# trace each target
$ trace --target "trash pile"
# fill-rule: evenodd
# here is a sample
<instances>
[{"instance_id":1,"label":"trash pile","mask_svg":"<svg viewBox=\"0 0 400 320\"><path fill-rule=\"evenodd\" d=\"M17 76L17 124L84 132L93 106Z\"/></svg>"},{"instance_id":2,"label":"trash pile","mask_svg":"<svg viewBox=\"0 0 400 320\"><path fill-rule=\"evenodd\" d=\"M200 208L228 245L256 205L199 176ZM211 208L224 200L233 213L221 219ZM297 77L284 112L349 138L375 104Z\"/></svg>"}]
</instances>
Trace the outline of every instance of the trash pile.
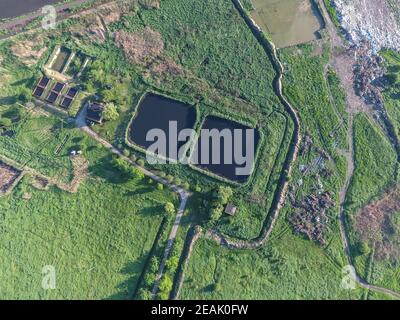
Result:
<instances>
[{"instance_id":1,"label":"trash pile","mask_svg":"<svg viewBox=\"0 0 400 320\"><path fill-rule=\"evenodd\" d=\"M384 87L384 76L386 71L384 67L383 58L378 55L373 53L372 47L370 43L366 41L362 41L358 46L353 47L355 59L354 72L355 77L354 84L356 93L364 99L367 104L376 105L384 104L381 91Z\"/></svg>"},{"instance_id":2,"label":"trash pile","mask_svg":"<svg viewBox=\"0 0 400 320\"><path fill-rule=\"evenodd\" d=\"M326 241L324 237L325 232L328 227L329 218L327 212L328 209L335 206L335 201L333 198L333 193L327 191L318 195L309 195L301 201L298 201L293 204L295 212L289 219L296 233L304 235L310 240L322 245L326 245Z\"/></svg>"},{"instance_id":3,"label":"trash pile","mask_svg":"<svg viewBox=\"0 0 400 320\"><path fill-rule=\"evenodd\" d=\"M386 48L400 50L400 22L398 18L400 10L400 5L399 1L391 0L333 0L332 2L335 6L343 29L346 31L348 40L352 43L357 45L366 40L371 43L372 48L375 53L379 52L382 48Z\"/></svg>"}]
</instances>

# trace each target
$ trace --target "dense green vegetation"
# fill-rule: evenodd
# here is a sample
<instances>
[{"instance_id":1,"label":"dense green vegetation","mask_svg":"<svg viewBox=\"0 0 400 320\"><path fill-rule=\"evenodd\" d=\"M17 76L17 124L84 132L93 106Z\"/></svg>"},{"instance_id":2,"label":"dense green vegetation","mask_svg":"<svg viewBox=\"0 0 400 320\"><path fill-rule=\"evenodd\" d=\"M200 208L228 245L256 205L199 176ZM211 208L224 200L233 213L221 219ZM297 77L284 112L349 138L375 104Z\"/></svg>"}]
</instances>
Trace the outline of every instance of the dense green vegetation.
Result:
<instances>
[{"instance_id":1,"label":"dense green vegetation","mask_svg":"<svg viewBox=\"0 0 400 320\"><path fill-rule=\"evenodd\" d=\"M32 178L28 175L9 196L0 198L1 221L0 246L3 268L0 274L3 298L88 299L110 298L124 299L131 296L164 216L163 207L166 202L176 203L176 197L170 190L160 190L137 175L130 178L118 168L113 169L112 158L107 151L77 129L63 128L62 135L70 135L72 142L79 144L84 151L84 156L90 161L88 180L80 186L78 193L72 194L53 187L46 191L36 189L32 184ZM42 268L47 265L54 265L56 272L56 289L47 291L41 289ZM56 119L41 116L25 123L23 130L28 131ZM28 141L25 139L21 141L27 150L36 150L43 142L34 138ZM12 140L12 146L18 146L21 140ZM49 168L40 163L39 171ZM69 157L64 156L65 162L69 161Z\"/></svg>"},{"instance_id":2,"label":"dense green vegetation","mask_svg":"<svg viewBox=\"0 0 400 320\"><path fill-rule=\"evenodd\" d=\"M360 252L360 243L356 232L355 217L359 209L366 205L380 198L380 196L397 182L398 163L396 155L389 142L376 125L364 114L358 114L354 120L354 141L355 167L354 174L349 189L346 200L345 208L348 220L348 229L352 242L352 253L354 256L357 269L364 277L368 275L369 263L369 254Z\"/></svg>"},{"instance_id":3,"label":"dense green vegetation","mask_svg":"<svg viewBox=\"0 0 400 320\"><path fill-rule=\"evenodd\" d=\"M300 113L304 140L310 138L311 142L303 142L304 150L299 154L298 167L302 165L307 167L307 174L303 174L300 170L295 170L292 185L297 201L308 195L323 191L330 191L334 193L336 201L338 199L338 194L343 184L346 170L345 165L345 159L339 154L339 148L347 147L346 138L346 129L342 122L344 110L337 110L337 104L342 100L337 100L335 95L331 96L332 88L325 76L325 66L329 58L329 52L327 48L321 55L314 55L315 46L311 45L302 45L297 48L280 50L280 55L286 66L286 72L284 80L286 94L290 100ZM338 227L336 221L331 219L332 236L337 233ZM337 207L330 209L332 219L337 213ZM321 157L322 164L315 161Z\"/></svg>"},{"instance_id":4,"label":"dense green vegetation","mask_svg":"<svg viewBox=\"0 0 400 320\"><path fill-rule=\"evenodd\" d=\"M30 90L40 74L40 70L56 45L62 45L94 59L79 80L86 93L99 95L100 99L115 106L107 117L109 121L103 126L94 127L95 131L123 150L125 154L141 165L146 165L143 161L143 155L125 145L124 140L126 127L132 115L138 99L147 89L155 90L180 99L197 103L203 116L212 113L259 127L265 139L258 153L259 160L254 175L246 185L232 188L234 194L224 200L224 204L231 198L239 208L240 216L213 222L216 226L231 236L245 238L252 238L257 236L267 215L283 160L286 154L288 141L292 128L272 89L274 72L267 56L233 6L221 0L209 2L164 1L161 10L148 10L144 7L135 7L119 21L108 26L111 31L127 30L140 33L147 27L161 34L164 49L160 60L168 59L176 62L183 72L177 75L166 72L146 74L148 67L127 60L121 49L117 48L113 38L108 36L104 42L90 40L84 37L77 40L70 31L77 25L86 23L84 17L63 21L52 35L45 34L41 40L48 49L36 65L28 66L21 64L18 58L11 53L15 41L25 41L26 35L2 42L0 46L2 57L1 67L6 68L9 77L5 83L17 83L16 87L8 84L1 104L12 107L20 98L21 92L25 94L26 100L30 99ZM118 186L140 190L142 182L134 183L137 172L132 172L121 162L109 158L104 165L91 165L98 162L102 148L91 142L90 138L73 129L73 124L62 123L58 116L42 117L37 110L22 109L25 117L14 124L17 133L13 139L5 138L0 140L3 145L3 154L46 175L62 178L66 183L72 178L72 169L68 155L71 150L81 150L91 163L90 172L109 180L112 172L120 172L124 182L114 181ZM205 223L209 220L209 204L212 199L216 180L187 167L179 166L155 166L156 171L168 180L191 188L198 193L189 203L189 212L185 215L179 238L167 267L167 273L162 282L161 298L167 297L185 235L190 223L195 221ZM118 187L111 193L105 190L108 181L101 181L86 183L77 195L65 194L56 189L48 191L50 200L60 199L64 207L70 202L72 223L80 222L74 215L74 197L83 197L89 193L109 193L118 209L137 202L144 206L151 205L137 196L122 204L117 195ZM161 257L163 252L163 240L152 251L152 261L141 274L143 281L137 297L148 297L155 261ZM151 230L144 228L153 242L160 225L163 212L153 213L158 217ZM36 193L45 196L47 192L32 190L28 182L24 182L28 193L32 194L31 203L37 199ZM171 194L154 183L148 191L163 194ZM4 199L4 206L22 201L14 196ZM54 156L54 150L67 138L59 156ZM136 280L132 281L129 288L130 295L140 273L135 273ZM70 67L74 74L79 67L80 61ZM78 287L75 292L66 290L70 297L82 290ZM142 269L148 260L144 256L140 263ZM102 286L105 293L113 285L111 280L108 287ZM136 221L137 226L148 223ZM268 198L262 195L268 189ZM146 246L147 254L152 246ZM107 226L99 225L100 231ZM137 240L135 246L144 242ZM138 250L132 249L132 256Z\"/></svg>"},{"instance_id":5,"label":"dense green vegetation","mask_svg":"<svg viewBox=\"0 0 400 320\"><path fill-rule=\"evenodd\" d=\"M354 118L354 139L355 169L353 178L349 189L346 208L349 213L358 209L380 196L383 192L387 188L397 181L397 173L398 165L396 155L389 142L376 126L370 121L366 115L360 114Z\"/></svg>"},{"instance_id":6,"label":"dense green vegetation","mask_svg":"<svg viewBox=\"0 0 400 320\"><path fill-rule=\"evenodd\" d=\"M199 240L192 254L185 276L185 281L180 297L184 299L235 299L239 296L244 299L360 299L362 295L362 290L342 290L341 285L342 274L341 269L344 261L342 256L332 257L329 252L293 235L286 225L283 218L276 228L268 245L259 250L247 251L230 251L204 239ZM334 241L339 243L339 238Z\"/></svg>"}]
</instances>

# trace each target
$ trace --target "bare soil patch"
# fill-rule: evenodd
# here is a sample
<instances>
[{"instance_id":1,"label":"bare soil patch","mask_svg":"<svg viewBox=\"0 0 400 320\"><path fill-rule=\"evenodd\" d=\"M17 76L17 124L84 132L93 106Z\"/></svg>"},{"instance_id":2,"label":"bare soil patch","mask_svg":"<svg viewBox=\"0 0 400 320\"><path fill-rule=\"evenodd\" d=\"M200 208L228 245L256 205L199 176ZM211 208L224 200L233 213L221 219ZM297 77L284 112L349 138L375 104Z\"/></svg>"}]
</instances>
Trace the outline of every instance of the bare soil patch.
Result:
<instances>
[{"instance_id":1,"label":"bare soil patch","mask_svg":"<svg viewBox=\"0 0 400 320\"><path fill-rule=\"evenodd\" d=\"M37 189L46 191L51 186L56 186L62 190L67 192L74 193L78 192L79 187L86 179L89 173L88 169L89 165L88 161L84 156L78 155L71 158L74 170L72 181L69 183L64 183L57 180L57 178L52 178L44 176L31 169L27 169L27 171L33 178L31 182L32 186Z\"/></svg>"},{"instance_id":2,"label":"bare soil patch","mask_svg":"<svg viewBox=\"0 0 400 320\"><path fill-rule=\"evenodd\" d=\"M5 193L9 191L12 186L13 186L15 181L20 177L22 172L19 170L5 163L0 160L0 195Z\"/></svg>"},{"instance_id":3,"label":"bare soil patch","mask_svg":"<svg viewBox=\"0 0 400 320\"><path fill-rule=\"evenodd\" d=\"M396 187L387 192L381 199L364 207L357 213L356 220L356 229L360 240L368 243L375 248L375 259L379 260L388 259L398 259L400 256L400 227L399 223L400 207L400 186L396 186Z\"/></svg>"},{"instance_id":4,"label":"bare soil patch","mask_svg":"<svg viewBox=\"0 0 400 320\"><path fill-rule=\"evenodd\" d=\"M63 190L68 192L75 193L77 192L80 185L87 177L88 176L88 172L89 162L82 156L73 156L75 157L71 157L71 159L74 169L74 176L71 182L72 183L67 184L63 183L56 183L59 188Z\"/></svg>"},{"instance_id":5,"label":"bare soil patch","mask_svg":"<svg viewBox=\"0 0 400 320\"><path fill-rule=\"evenodd\" d=\"M148 27L146 27L143 31L134 33L129 33L125 31L120 31L115 34L115 40L118 46L123 49L124 53L127 58L133 62L142 64L146 62L146 60L156 58L163 52L164 48L164 43L161 35L159 32L155 31Z\"/></svg>"},{"instance_id":6,"label":"bare soil patch","mask_svg":"<svg viewBox=\"0 0 400 320\"><path fill-rule=\"evenodd\" d=\"M11 49L14 55L19 58L20 61L26 65L31 66L35 65L42 56L47 49L44 45L44 41L43 36L38 35L34 35L32 39L20 41L15 42L12 46Z\"/></svg>"},{"instance_id":7,"label":"bare soil patch","mask_svg":"<svg viewBox=\"0 0 400 320\"><path fill-rule=\"evenodd\" d=\"M103 5L74 17L75 18L79 19L79 23L73 24L69 30L75 38L85 40L91 42L98 42L102 43L106 40L108 31L107 26L120 20L124 12L129 11L129 6L122 4L120 5L116 3L111 3Z\"/></svg>"},{"instance_id":8,"label":"bare soil patch","mask_svg":"<svg viewBox=\"0 0 400 320\"><path fill-rule=\"evenodd\" d=\"M141 31L134 33L129 33L124 31L120 31L115 34L115 41L118 47L122 49L126 58L133 63L141 65L145 67L147 74L144 75L157 77L157 75L164 74L178 75L183 72L182 67L164 54L164 42L160 33L148 27Z\"/></svg>"}]
</instances>

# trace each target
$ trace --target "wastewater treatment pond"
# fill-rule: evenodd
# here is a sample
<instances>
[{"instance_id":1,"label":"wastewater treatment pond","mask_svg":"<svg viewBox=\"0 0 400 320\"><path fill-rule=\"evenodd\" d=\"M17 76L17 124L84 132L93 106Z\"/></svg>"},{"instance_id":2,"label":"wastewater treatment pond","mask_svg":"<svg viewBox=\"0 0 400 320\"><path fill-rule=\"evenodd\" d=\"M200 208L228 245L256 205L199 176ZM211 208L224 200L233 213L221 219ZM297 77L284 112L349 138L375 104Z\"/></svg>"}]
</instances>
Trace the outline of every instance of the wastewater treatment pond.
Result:
<instances>
[{"instance_id":1,"label":"wastewater treatment pond","mask_svg":"<svg viewBox=\"0 0 400 320\"><path fill-rule=\"evenodd\" d=\"M156 94L148 93L142 100L131 123L129 130L129 140L135 144L147 150L151 146L155 143L152 139L147 139L147 134L154 129L159 129L166 134L167 139L170 137L176 142L177 149L181 148L184 144L188 142L189 138L178 142L176 137L174 140L175 130L171 128L171 122L176 122L176 132L178 133L185 129L193 129L196 122L196 109L194 106ZM170 157L172 153L170 145L167 140L165 152L159 150L158 155L166 157ZM171 156L171 158L176 159L176 157Z\"/></svg>"},{"instance_id":2,"label":"wastewater treatment pond","mask_svg":"<svg viewBox=\"0 0 400 320\"><path fill-rule=\"evenodd\" d=\"M237 122L214 116L207 116L195 138L190 159L191 164L212 174L240 183L246 182L252 171L256 152L260 137L259 131ZM130 142L146 150L150 150L162 157L177 160L177 151L190 140L188 135L179 142L178 135L185 129L193 129L196 123L197 114L195 106L152 93L148 93L142 99L131 122L128 133ZM163 147L152 149L155 145ZM154 135L148 134L155 131ZM165 137L163 141L161 135ZM176 124L171 126L172 122Z\"/></svg>"},{"instance_id":3,"label":"wastewater treatment pond","mask_svg":"<svg viewBox=\"0 0 400 320\"><path fill-rule=\"evenodd\" d=\"M191 163L196 166L211 173L235 182L242 183L247 181L252 172L255 160L256 153L260 138L259 131L234 121L214 116L208 116L203 123L197 143L191 158Z\"/></svg>"}]
</instances>

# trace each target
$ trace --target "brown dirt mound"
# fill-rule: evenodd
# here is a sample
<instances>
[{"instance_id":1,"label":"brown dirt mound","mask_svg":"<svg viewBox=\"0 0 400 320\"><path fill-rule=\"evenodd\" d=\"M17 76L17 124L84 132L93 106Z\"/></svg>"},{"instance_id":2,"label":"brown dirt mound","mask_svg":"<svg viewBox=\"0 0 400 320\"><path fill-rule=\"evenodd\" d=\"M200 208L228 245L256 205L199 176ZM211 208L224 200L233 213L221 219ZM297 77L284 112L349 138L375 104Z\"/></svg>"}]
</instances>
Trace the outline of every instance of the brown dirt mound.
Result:
<instances>
[{"instance_id":1,"label":"brown dirt mound","mask_svg":"<svg viewBox=\"0 0 400 320\"><path fill-rule=\"evenodd\" d=\"M143 30L135 33L130 33L123 31L115 32L115 41L118 47L122 49L126 58L133 63L141 65L145 67L145 77L156 77L162 74L178 75L182 73L182 67L170 58L164 55L164 43L161 35L159 32L155 31L148 27Z\"/></svg>"},{"instance_id":2,"label":"brown dirt mound","mask_svg":"<svg viewBox=\"0 0 400 320\"><path fill-rule=\"evenodd\" d=\"M35 35L33 39L15 42L12 46L11 49L14 55L18 57L21 62L28 66L34 66L42 56L47 49L44 45L43 37Z\"/></svg>"},{"instance_id":3,"label":"brown dirt mound","mask_svg":"<svg viewBox=\"0 0 400 320\"><path fill-rule=\"evenodd\" d=\"M356 217L356 229L360 240L371 244L375 249L375 259L380 260L392 258L396 259L400 257L400 241L399 226L396 226L395 219L400 212L400 186L397 186L388 192L379 200L366 206L359 211Z\"/></svg>"},{"instance_id":4,"label":"brown dirt mound","mask_svg":"<svg viewBox=\"0 0 400 320\"><path fill-rule=\"evenodd\" d=\"M80 185L87 177L88 176L88 172L89 162L82 156L73 156L75 157L71 157L71 159L74 169L74 175L73 179L70 184L58 183L58 187L63 190L68 192L75 193L77 192Z\"/></svg>"},{"instance_id":5,"label":"brown dirt mound","mask_svg":"<svg viewBox=\"0 0 400 320\"><path fill-rule=\"evenodd\" d=\"M75 38L86 40L92 42L99 42L101 43L105 41L107 37L108 29L107 27L111 24L116 22L120 20L124 12L129 11L128 6L123 4L120 5L116 3L110 3L88 11L79 15L80 16L75 18L79 19L79 23L73 24L69 29L69 30Z\"/></svg>"},{"instance_id":6,"label":"brown dirt mound","mask_svg":"<svg viewBox=\"0 0 400 320\"><path fill-rule=\"evenodd\" d=\"M138 63L142 64L151 59L157 58L164 50L164 43L161 35L159 32L155 31L148 27L146 27L143 31L135 33L129 33L124 31L120 31L115 34L115 40L118 46L123 49L125 56L134 63Z\"/></svg>"},{"instance_id":7,"label":"brown dirt mound","mask_svg":"<svg viewBox=\"0 0 400 320\"><path fill-rule=\"evenodd\" d=\"M1 161L0 162L0 194L6 193L13 184L18 178L21 174L21 171L18 170L13 167L12 167Z\"/></svg>"}]
</instances>

